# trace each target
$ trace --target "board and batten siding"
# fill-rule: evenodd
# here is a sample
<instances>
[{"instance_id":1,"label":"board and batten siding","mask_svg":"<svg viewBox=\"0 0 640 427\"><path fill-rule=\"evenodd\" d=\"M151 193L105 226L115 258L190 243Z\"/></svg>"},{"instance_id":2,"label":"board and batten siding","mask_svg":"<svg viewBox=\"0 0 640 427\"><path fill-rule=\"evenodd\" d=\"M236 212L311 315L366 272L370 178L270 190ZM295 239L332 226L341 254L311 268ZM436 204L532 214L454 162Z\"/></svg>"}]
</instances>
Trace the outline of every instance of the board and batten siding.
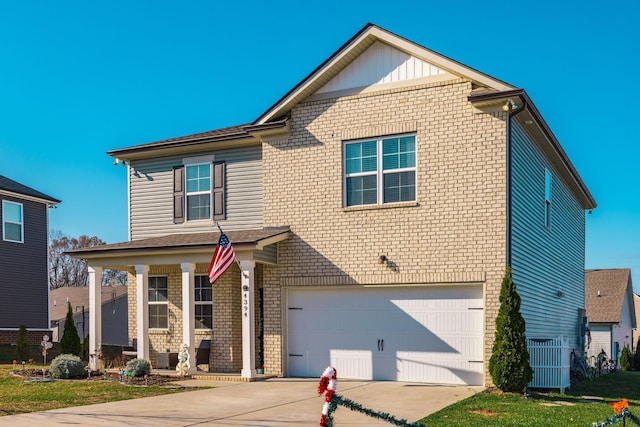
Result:
<instances>
[{"instance_id":1,"label":"board and batten siding","mask_svg":"<svg viewBox=\"0 0 640 427\"><path fill-rule=\"evenodd\" d=\"M550 163L517 120L511 120L511 154L512 176L511 184L512 204L512 276L518 292L522 299L521 312L526 322L526 335L530 338L554 338L560 336L568 337L571 347L576 347L579 324L579 309L584 308L585 219L585 212ZM551 195L551 221L549 229L545 225L545 170L552 174Z\"/></svg>"},{"instance_id":2,"label":"board and batten siding","mask_svg":"<svg viewBox=\"0 0 640 427\"><path fill-rule=\"evenodd\" d=\"M0 196L0 292L4 295L0 299L0 328L18 328L22 323L29 329L49 329L48 239L47 204L6 196ZM23 243L5 241L2 235L2 199L17 203L21 203L23 207Z\"/></svg>"},{"instance_id":3,"label":"board and batten siding","mask_svg":"<svg viewBox=\"0 0 640 427\"><path fill-rule=\"evenodd\" d=\"M173 168L183 164L183 158L194 157L190 156L175 156L145 160L132 161L130 167L130 239L134 240L171 234L217 231L212 220L204 221L187 221L181 224L175 224L173 220ZM225 196L226 200L226 219L218 222L226 230L254 229L263 227L262 153L260 145L200 153L197 156L213 155L216 162L223 160L226 164Z\"/></svg>"}]
</instances>

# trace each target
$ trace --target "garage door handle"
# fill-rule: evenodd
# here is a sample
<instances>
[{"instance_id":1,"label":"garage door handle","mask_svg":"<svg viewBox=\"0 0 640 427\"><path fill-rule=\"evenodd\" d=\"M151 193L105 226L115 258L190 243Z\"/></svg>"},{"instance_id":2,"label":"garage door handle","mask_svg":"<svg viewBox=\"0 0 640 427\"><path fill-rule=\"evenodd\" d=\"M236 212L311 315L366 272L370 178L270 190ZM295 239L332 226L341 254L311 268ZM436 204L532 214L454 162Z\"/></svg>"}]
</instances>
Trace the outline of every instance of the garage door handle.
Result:
<instances>
[{"instance_id":1,"label":"garage door handle","mask_svg":"<svg viewBox=\"0 0 640 427\"><path fill-rule=\"evenodd\" d=\"M481 360L468 360L468 363L483 363L483 361Z\"/></svg>"},{"instance_id":2,"label":"garage door handle","mask_svg":"<svg viewBox=\"0 0 640 427\"><path fill-rule=\"evenodd\" d=\"M302 357L305 355L301 354L289 354L290 357Z\"/></svg>"},{"instance_id":3,"label":"garage door handle","mask_svg":"<svg viewBox=\"0 0 640 427\"><path fill-rule=\"evenodd\" d=\"M381 350L384 351L384 341L382 338L381 343Z\"/></svg>"}]
</instances>

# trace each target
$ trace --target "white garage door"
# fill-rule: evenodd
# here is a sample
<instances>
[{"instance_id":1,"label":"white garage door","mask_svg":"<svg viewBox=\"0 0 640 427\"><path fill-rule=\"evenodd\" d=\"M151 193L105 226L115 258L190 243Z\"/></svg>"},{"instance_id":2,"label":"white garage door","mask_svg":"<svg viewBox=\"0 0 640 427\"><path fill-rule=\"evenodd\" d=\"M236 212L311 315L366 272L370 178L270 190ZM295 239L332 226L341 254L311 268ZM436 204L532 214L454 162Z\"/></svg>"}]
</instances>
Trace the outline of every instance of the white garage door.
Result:
<instances>
[{"instance_id":1,"label":"white garage door","mask_svg":"<svg viewBox=\"0 0 640 427\"><path fill-rule=\"evenodd\" d=\"M289 289L287 295L287 347L288 375L294 377L319 377L326 366L335 366L339 378L479 385L483 385L483 305L482 288L478 286L443 286L439 287L398 287L339 289Z\"/></svg>"}]
</instances>

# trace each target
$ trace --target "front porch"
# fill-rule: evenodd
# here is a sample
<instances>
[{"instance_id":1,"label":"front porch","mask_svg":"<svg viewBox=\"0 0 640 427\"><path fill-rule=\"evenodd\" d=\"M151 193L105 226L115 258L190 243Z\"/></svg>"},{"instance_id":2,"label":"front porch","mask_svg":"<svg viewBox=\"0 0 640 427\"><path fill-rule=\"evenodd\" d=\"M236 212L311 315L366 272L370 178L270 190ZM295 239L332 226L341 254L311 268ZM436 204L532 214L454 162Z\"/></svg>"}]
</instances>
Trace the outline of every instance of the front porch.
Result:
<instances>
[{"instance_id":1,"label":"front porch","mask_svg":"<svg viewBox=\"0 0 640 427\"><path fill-rule=\"evenodd\" d=\"M213 378L237 378L247 382L260 377L255 369L263 367L262 341L263 337L261 292L263 269L277 266L277 243L288 237L289 227L268 229L226 232L235 250L236 261L216 283L207 289L208 282L207 271L219 233L198 233L191 235L177 235L76 250L71 255L86 259L89 265L89 287L90 291L89 316L89 347L92 354L99 354L103 326L100 306L101 278L105 268L127 271L129 278L129 338L132 345L135 341L135 357L148 360L155 369L158 365L158 354L179 352L186 343L188 348L190 364L187 374L191 376L210 375L196 369L196 350L202 340L211 340L208 370L216 373ZM99 369L99 359L92 356L90 364L91 369ZM212 295L208 299L202 295Z\"/></svg>"}]
</instances>

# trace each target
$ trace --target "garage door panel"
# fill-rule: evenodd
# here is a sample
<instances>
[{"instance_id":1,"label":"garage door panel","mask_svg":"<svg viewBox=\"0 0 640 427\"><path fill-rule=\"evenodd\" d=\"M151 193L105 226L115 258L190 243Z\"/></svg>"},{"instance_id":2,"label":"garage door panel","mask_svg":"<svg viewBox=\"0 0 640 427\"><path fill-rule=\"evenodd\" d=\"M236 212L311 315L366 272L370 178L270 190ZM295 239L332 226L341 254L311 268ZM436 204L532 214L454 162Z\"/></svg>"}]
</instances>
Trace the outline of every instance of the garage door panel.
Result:
<instances>
[{"instance_id":1,"label":"garage door panel","mask_svg":"<svg viewBox=\"0 0 640 427\"><path fill-rule=\"evenodd\" d=\"M287 345L290 354L304 354L288 357L288 371L291 376L317 376L328 364L335 366L342 378L413 381L449 384L483 384L483 330L482 287L466 286L444 287L406 287L339 289L290 289L288 295L289 308L295 306L300 309L288 311ZM384 342L381 349L380 340Z\"/></svg>"}]
</instances>

